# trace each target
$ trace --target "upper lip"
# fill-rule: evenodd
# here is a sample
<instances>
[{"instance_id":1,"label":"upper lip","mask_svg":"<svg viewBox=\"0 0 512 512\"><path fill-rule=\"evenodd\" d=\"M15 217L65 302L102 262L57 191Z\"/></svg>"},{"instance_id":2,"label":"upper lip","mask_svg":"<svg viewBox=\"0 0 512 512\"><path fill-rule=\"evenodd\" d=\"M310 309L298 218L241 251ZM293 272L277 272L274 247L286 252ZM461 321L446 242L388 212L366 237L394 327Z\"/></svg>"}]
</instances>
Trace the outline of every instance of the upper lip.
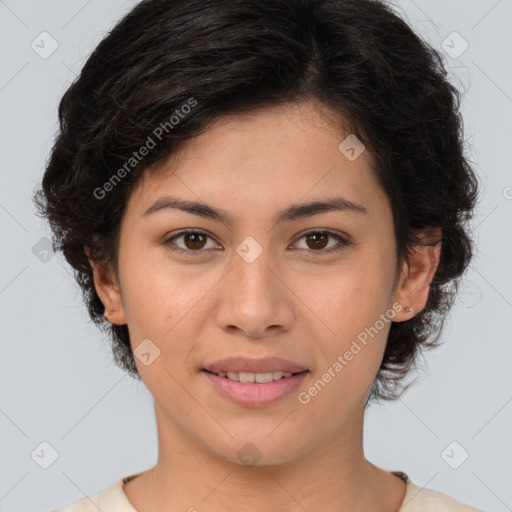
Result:
<instances>
[{"instance_id":1,"label":"upper lip","mask_svg":"<svg viewBox=\"0 0 512 512\"><path fill-rule=\"evenodd\" d=\"M244 357L230 357L219 360L210 365L206 366L204 369L214 373L227 372L245 372L258 373L277 372L279 371L284 372L299 373L308 369L291 361L276 357L268 357L257 359L252 359Z\"/></svg>"}]
</instances>

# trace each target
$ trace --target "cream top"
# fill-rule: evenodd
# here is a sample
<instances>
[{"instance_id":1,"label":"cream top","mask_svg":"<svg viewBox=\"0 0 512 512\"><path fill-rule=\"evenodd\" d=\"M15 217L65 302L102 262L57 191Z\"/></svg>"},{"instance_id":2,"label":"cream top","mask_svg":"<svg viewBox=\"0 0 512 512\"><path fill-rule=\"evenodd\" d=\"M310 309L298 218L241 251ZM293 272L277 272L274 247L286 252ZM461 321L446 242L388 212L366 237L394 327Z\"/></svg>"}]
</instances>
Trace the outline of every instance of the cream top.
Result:
<instances>
[{"instance_id":1,"label":"cream top","mask_svg":"<svg viewBox=\"0 0 512 512\"><path fill-rule=\"evenodd\" d=\"M391 472L400 477L407 483L406 492L399 512L483 512L483 511L458 501L446 494L438 491L420 487L411 482L405 473L398 471ZM128 499L122 488L125 483L142 473L136 473L123 478L97 494L86 496L74 502L54 510L51 512L96 512L100 511L105 512L137 512Z\"/></svg>"}]
</instances>

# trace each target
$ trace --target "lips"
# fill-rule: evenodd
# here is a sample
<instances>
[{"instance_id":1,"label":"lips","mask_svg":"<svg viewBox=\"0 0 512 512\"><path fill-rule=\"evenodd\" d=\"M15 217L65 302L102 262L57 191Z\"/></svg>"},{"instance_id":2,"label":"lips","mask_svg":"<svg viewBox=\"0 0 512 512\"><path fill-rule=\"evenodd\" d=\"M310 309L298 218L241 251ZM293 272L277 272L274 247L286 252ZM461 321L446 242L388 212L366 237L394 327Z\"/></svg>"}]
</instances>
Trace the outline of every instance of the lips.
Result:
<instances>
[{"instance_id":1,"label":"lips","mask_svg":"<svg viewBox=\"0 0 512 512\"><path fill-rule=\"evenodd\" d=\"M250 382L240 382L224 377L219 376L204 369L203 373L207 380L220 395L231 402L243 407L265 407L291 396L303 382L309 372L307 370L290 376L264 383Z\"/></svg>"},{"instance_id":2,"label":"lips","mask_svg":"<svg viewBox=\"0 0 512 512\"><path fill-rule=\"evenodd\" d=\"M307 370L307 368L297 363L277 357L269 357L258 359L252 359L244 357L230 357L215 362L209 365L205 366L204 370L218 375L224 373L252 373L257 374L278 372L296 374Z\"/></svg>"}]
</instances>

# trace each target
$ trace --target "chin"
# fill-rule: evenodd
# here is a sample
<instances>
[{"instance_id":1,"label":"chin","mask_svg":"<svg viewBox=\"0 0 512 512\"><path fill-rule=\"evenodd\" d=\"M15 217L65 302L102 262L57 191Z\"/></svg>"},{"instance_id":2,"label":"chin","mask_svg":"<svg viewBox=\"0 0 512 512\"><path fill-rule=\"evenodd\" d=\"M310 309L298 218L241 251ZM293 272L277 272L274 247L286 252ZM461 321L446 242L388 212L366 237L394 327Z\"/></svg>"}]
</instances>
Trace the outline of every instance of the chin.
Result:
<instances>
[{"instance_id":1,"label":"chin","mask_svg":"<svg viewBox=\"0 0 512 512\"><path fill-rule=\"evenodd\" d=\"M216 439L212 444L208 443L210 449L215 455L238 465L248 467L258 467L273 466L290 462L304 454L306 450L305 446L299 447L296 439L288 434L285 429L278 436L277 432L279 426L272 435L267 437L267 430L259 430L263 432L256 436L253 430L252 435L237 435L221 444Z\"/></svg>"}]
</instances>

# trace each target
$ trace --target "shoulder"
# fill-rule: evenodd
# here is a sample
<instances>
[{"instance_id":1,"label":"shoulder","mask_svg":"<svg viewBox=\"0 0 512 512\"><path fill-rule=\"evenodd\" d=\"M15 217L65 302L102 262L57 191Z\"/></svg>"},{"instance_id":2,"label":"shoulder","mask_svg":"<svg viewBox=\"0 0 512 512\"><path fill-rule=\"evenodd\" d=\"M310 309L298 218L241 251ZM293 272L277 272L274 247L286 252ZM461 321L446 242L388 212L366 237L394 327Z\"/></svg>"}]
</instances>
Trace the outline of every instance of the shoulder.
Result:
<instances>
[{"instance_id":1,"label":"shoulder","mask_svg":"<svg viewBox=\"0 0 512 512\"><path fill-rule=\"evenodd\" d=\"M409 480L407 483L407 490L401 507L398 512L485 512L479 509L462 502L458 501L452 497L440 491L419 487Z\"/></svg>"},{"instance_id":2,"label":"shoulder","mask_svg":"<svg viewBox=\"0 0 512 512\"><path fill-rule=\"evenodd\" d=\"M123 491L123 484L139 474L139 473L120 479L109 487L96 494L85 496L73 502L55 509L50 512L98 512L99 509L103 512L136 512Z\"/></svg>"}]
</instances>

